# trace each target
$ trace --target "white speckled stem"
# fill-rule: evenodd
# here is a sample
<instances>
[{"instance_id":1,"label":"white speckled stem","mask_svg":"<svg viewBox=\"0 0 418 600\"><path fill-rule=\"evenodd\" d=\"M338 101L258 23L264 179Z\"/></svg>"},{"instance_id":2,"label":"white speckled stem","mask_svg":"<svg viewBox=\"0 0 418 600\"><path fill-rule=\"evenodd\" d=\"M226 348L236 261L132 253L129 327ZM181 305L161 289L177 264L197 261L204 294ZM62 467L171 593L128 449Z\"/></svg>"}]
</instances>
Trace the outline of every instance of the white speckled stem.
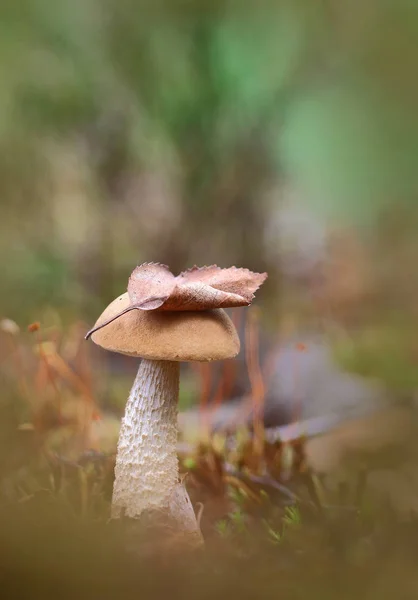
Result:
<instances>
[{"instance_id":1,"label":"white speckled stem","mask_svg":"<svg viewBox=\"0 0 418 600\"><path fill-rule=\"evenodd\" d=\"M112 517L117 518L123 515L133 518L139 517L144 510L153 509L161 510L178 523L179 529L193 534L197 539L201 539L200 530L189 498L183 484L179 482L178 460L176 451L177 439L177 413L179 386L179 363L170 361L158 361L142 359L141 363L127 403L124 417L122 421L117 451L112 506Z\"/></svg>"}]
</instances>

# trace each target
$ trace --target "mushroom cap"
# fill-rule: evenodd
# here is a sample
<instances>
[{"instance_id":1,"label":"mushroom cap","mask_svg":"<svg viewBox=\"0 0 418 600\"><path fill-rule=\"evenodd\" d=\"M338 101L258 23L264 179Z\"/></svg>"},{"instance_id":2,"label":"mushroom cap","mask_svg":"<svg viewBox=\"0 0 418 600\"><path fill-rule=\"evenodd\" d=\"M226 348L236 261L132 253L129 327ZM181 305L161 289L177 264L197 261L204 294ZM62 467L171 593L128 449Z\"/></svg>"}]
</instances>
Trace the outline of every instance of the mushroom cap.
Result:
<instances>
[{"instance_id":1,"label":"mushroom cap","mask_svg":"<svg viewBox=\"0 0 418 600\"><path fill-rule=\"evenodd\" d=\"M208 361L229 359L237 355L240 349L240 341L234 325L223 309L217 309L202 311L168 312L150 311L134 309L126 313L92 334L92 340L104 349L130 356L156 360L185 361ZM113 301L104 311L97 321L95 328L130 306L128 293L124 293Z\"/></svg>"}]
</instances>

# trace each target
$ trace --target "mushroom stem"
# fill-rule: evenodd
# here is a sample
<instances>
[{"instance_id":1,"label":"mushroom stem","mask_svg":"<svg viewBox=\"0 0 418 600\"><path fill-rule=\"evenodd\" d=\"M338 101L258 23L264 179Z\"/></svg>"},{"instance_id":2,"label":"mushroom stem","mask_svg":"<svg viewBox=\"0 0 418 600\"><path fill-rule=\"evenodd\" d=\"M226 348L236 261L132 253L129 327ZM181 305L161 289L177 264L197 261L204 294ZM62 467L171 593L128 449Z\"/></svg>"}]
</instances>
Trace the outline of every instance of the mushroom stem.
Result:
<instances>
[{"instance_id":1,"label":"mushroom stem","mask_svg":"<svg viewBox=\"0 0 418 600\"><path fill-rule=\"evenodd\" d=\"M112 518L123 516L138 518L146 510L156 510L166 515L179 531L192 536L196 542L201 543L202 539L193 508L184 485L179 480L178 458L176 449L178 428L177 419L179 384L179 363L172 361L160 361L143 359L140 364L136 378L130 393L120 431L116 460L112 507Z\"/></svg>"}]
</instances>

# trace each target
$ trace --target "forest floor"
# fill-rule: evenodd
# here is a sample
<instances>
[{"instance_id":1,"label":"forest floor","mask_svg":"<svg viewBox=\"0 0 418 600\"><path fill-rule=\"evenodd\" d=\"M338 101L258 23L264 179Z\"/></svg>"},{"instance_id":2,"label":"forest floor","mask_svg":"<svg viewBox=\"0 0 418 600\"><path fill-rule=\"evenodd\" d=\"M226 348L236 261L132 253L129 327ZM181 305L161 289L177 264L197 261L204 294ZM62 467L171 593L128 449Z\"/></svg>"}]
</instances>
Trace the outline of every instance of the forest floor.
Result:
<instances>
[{"instance_id":1,"label":"forest floor","mask_svg":"<svg viewBox=\"0 0 418 600\"><path fill-rule=\"evenodd\" d=\"M138 553L126 546L126 522L109 521L115 451L94 435L96 423L107 419L94 400L103 391L97 386L78 334L63 336L41 335L37 324L28 333L20 334L10 326L3 331L1 365L2 390L0 404L0 582L6 598L32 599L53 597L85 599L142 598L213 598L217 595L246 598L362 598L367 599L417 598L418 574L415 563L418 550L418 520L412 515L401 517L387 502L371 503L363 496L364 472L361 468L349 486L342 483L329 491L306 465L303 438L290 443L267 443L260 432L239 431L233 438L204 436L199 442L179 449L180 464L205 537L205 549L190 554L171 537L158 544L138 532Z\"/></svg>"}]
</instances>

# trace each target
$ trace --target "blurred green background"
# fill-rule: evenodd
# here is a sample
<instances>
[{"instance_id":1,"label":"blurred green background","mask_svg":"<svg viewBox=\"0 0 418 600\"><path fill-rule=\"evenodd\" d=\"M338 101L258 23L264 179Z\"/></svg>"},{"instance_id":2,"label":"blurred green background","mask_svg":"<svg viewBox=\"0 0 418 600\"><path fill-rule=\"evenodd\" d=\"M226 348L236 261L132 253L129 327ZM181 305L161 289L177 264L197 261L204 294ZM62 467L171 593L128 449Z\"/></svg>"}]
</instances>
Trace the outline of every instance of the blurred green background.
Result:
<instances>
[{"instance_id":1,"label":"blurred green background","mask_svg":"<svg viewBox=\"0 0 418 600\"><path fill-rule=\"evenodd\" d=\"M18 3L5 0L0 7L0 267L2 278L0 314L23 324L42 317L46 308L55 307L69 322L77 315L92 321L111 298L125 289L128 275L137 263L159 260L176 271L194 264L235 264L270 272L265 294L274 312L284 292L281 253L289 244L274 226L283 207L296 202L324 227L350 228L367 248L383 304L400 308L414 296L418 138L418 3L411 0L328 1L322 0L233 1L125 0L23 0ZM314 226L308 222L302 237Z\"/></svg>"},{"instance_id":2,"label":"blurred green background","mask_svg":"<svg viewBox=\"0 0 418 600\"><path fill-rule=\"evenodd\" d=\"M213 581L185 571L184 584L121 564L112 548L109 558L94 523L107 520L113 474L111 459L99 464L93 451L82 464L66 460L92 448L113 454L131 376L115 354L106 358L82 337L110 301L126 289L128 276L137 264L154 260L168 264L174 273L196 264L236 265L270 273L256 303L268 334L325 332L344 367L383 381L390 390L413 399L418 388L418 202L418 4L417 0L3 0L0 4L0 425L0 577L3 587L27 586L28 596L47 598L52 589L66 599L82 579L88 599L98 584L97 597L120 597L122 579L130 595L141 586L171 586L154 597L212 596L228 574L232 593L253 579L255 597L264 586L302 586L301 597L335 598L335 583L344 587L338 597L353 597L370 576L369 598L393 598L401 580L411 581L411 597L416 597L416 530L389 517L386 542L378 523L370 552L371 526L358 533L358 506L349 520L345 497L342 515L348 533L361 541L357 571L344 567L351 546L337 529L328 535L320 514L320 539L307 533L305 545L295 540L297 560L289 561L289 547L268 545L272 560L266 563L251 535L235 546L252 548L248 570L219 556ZM182 407L205 402L205 371L194 386L182 379ZM405 471L415 511L418 478ZM396 548L408 537L408 561ZM337 386L331 390L335 408L340 400ZM25 330L35 320L41 322L41 329ZM402 485L390 482L390 490L403 492ZM282 573L292 565L290 584ZM325 445L325 455L333 457L334 447ZM374 420L364 436L378 429ZM243 314L259 315L256 306ZM58 447L65 461L55 460Z\"/></svg>"}]
</instances>

